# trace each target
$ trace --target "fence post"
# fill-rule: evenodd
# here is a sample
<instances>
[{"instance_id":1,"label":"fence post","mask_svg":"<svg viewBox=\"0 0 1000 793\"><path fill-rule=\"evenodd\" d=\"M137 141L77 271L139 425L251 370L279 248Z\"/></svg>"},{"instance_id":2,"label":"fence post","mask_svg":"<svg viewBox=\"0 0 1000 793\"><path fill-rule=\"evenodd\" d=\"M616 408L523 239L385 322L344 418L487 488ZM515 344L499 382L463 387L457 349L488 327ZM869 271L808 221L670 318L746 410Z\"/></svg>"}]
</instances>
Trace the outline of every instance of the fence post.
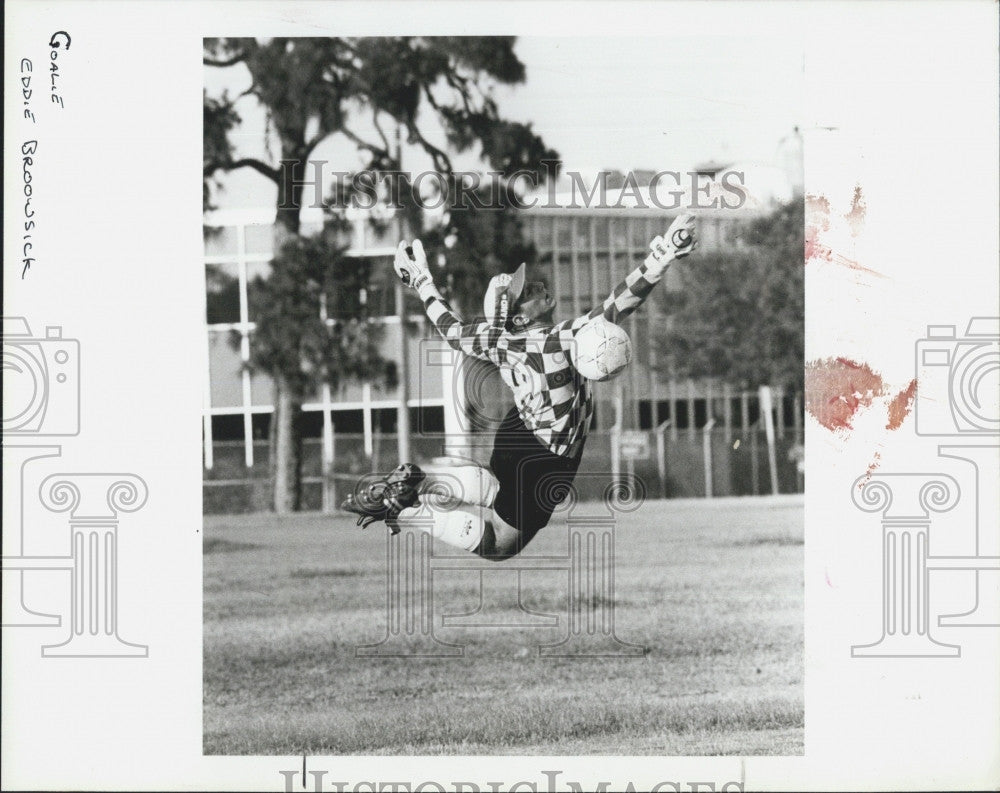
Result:
<instances>
[{"instance_id":1,"label":"fence post","mask_svg":"<svg viewBox=\"0 0 1000 793\"><path fill-rule=\"evenodd\" d=\"M760 419L749 426L751 453L751 474L753 493L755 496L760 494L759 479L759 444L758 437Z\"/></svg>"},{"instance_id":2,"label":"fence post","mask_svg":"<svg viewBox=\"0 0 1000 793\"><path fill-rule=\"evenodd\" d=\"M621 456L621 435L623 416L623 407L620 389L616 394L613 400L615 415L615 422L611 428L610 433L612 480L616 482L620 479L621 465L620 454Z\"/></svg>"},{"instance_id":3,"label":"fence post","mask_svg":"<svg viewBox=\"0 0 1000 793\"><path fill-rule=\"evenodd\" d=\"M323 486L322 497L322 509L324 514L331 514L337 506L336 499L335 482L333 477L334 459L334 429L332 420L330 416L330 411L325 409L324 414L322 445L321 453Z\"/></svg>"},{"instance_id":4,"label":"fence post","mask_svg":"<svg viewBox=\"0 0 1000 793\"><path fill-rule=\"evenodd\" d=\"M772 398L772 389L768 386L761 386L759 390L760 407L765 426L768 449L768 461L772 494L777 496L779 492L776 460L775 433Z\"/></svg>"},{"instance_id":5,"label":"fence post","mask_svg":"<svg viewBox=\"0 0 1000 793\"><path fill-rule=\"evenodd\" d=\"M711 432L715 424L715 419L709 419L703 429L703 453L705 484L705 495L707 499L713 497L712 476L712 455Z\"/></svg>"},{"instance_id":6,"label":"fence post","mask_svg":"<svg viewBox=\"0 0 1000 793\"><path fill-rule=\"evenodd\" d=\"M670 414L672 422L670 425L671 441L677 442L678 438L678 422L672 420L677 417L678 409L678 398L677 394L678 388L676 380L671 377L670 384Z\"/></svg>"},{"instance_id":7,"label":"fence post","mask_svg":"<svg viewBox=\"0 0 1000 793\"><path fill-rule=\"evenodd\" d=\"M690 377L687 381L688 428L689 430L689 436L692 441L696 438L696 412L695 408L696 392L694 381Z\"/></svg>"},{"instance_id":8,"label":"fence post","mask_svg":"<svg viewBox=\"0 0 1000 793\"><path fill-rule=\"evenodd\" d=\"M732 447L732 397L731 388L728 382L723 384L723 401L724 440L727 447Z\"/></svg>"},{"instance_id":9,"label":"fence post","mask_svg":"<svg viewBox=\"0 0 1000 793\"><path fill-rule=\"evenodd\" d=\"M667 489L667 476L665 440L665 431L671 424L671 420L668 419L658 425L655 431L657 462L658 474L661 494L663 498L667 498L668 494Z\"/></svg>"}]
</instances>

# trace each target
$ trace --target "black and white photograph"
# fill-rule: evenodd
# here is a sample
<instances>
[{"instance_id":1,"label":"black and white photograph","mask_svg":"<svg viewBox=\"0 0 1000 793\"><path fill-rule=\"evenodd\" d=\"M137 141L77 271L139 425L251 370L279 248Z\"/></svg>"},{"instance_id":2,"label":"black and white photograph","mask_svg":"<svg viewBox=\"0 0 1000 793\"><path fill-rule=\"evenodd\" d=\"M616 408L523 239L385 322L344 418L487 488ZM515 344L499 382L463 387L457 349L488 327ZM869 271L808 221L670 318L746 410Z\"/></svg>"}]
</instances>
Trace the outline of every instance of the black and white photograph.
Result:
<instances>
[{"instance_id":1,"label":"black and white photograph","mask_svg":"<svg viewBox=\"0 0 1000 793\"><path fill-rule=\"evenodd\" d=\"M205 596L205 753L217 754L801 754L803 746L803 322L802 51L792 42L747 39L735 48L700 38L369 37L205 40L205 277L210 400L204 416Z\"/></svg>"},{"instance_id":2,"label":"black and white photograph","mask_svg":"<svg viewBox=\"0 0 1000 793\"><path fill-rule=\"evenodd\" d=\"M993 0L818 0L808 3L719 0L424 0L12 0L4 6L3 530L0 665L0 790L491 791L835 791L1000 789L1000 141L1000 10Z\"/></svg>"}]
</instances>

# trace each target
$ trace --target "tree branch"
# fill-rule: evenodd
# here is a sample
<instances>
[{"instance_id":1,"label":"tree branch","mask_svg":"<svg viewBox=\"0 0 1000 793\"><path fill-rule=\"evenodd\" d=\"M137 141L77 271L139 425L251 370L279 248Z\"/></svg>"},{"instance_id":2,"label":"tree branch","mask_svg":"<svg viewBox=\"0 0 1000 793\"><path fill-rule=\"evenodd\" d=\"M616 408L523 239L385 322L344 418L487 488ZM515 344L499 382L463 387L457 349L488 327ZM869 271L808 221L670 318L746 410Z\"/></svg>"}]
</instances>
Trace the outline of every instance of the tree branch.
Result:
<instances>
[{"instance_id":1,"label":"tree branch","mask_svg":"<svg viewBox=\"0 0 1000 793\"><path fill-rule=\"evenodd\" d=\"M453 174L453 167L450 158L444 151L427 141L415 124L407 123L407 128L410 134L410 141L419 143L424 150L431 156L434 163L435 170L442 173L449 175Z\"/></svg>"},{"instance_id":2,"label":"tree branch","mask_svg":"<svg viewBox=\"0 0 1000 793\"><path fill-rule=\"evenodd\" d=\"M366 150L379 157L389 159L389 154L388 148L383 149L366 141L345 126L342 126L339 131L341 132L359 148Z\"/></svg>"},{"instance_id":3,"label":"tree branch","mask_svg":"<svg viewBox=\"0 0 1000 793\"><path fill-rule=\"evenodd\" d=\"M447 82L452 88L458 92L467 114L471 115L474 112L470 104L470 98L468 88L469 80L455 73L450 73L446 72L444 76ZM428 89L425 93L433 106L437 109L437 106L432 99Z\"/></svg>"},{"instance_id":4,"label":"tree branch","mask_svg":"<svg viewBox=\"0 0 1000 793\"><path fill-rule=\"evenodd\" d=\"M253 158L243 158L229 163L210 163L204 166L203 173L204 176L209 176L217 170L222 170L227 172L239 169L245 167L251 168L276 183L279 183L281 174L277 168L273 168L265 163Z\"/></svg>"},{"instance_id":5,"label":"tree branch","mask_svg":"<svg viewBox=\"0 0 1000 793\"><path fill-rule=\"evenodd\" d=\"M387 136L381 126L378 119L379 113L378 107L372 106L373 124L383 143L385 150L388 151L391 147Z\"/></svg>"},{"instance_id":6,"label":"tree branch","mask_svg":"<svg viewBox=\"0 0 1000 793\"><path fill-rule=\"evenodd\" d=\"M215 67L228 67L244 61L246 58L246 53L242 51L227 59L218 59L206 57L203 57L203 65Z\"/></svg>"},{"instance_id":7,"label":"tree branch","mask_svg":"<svg viewBox=\"0 0 1000 793\"><path fill-rule=\"evenodd\" d=\"M424 138L415 124L407 124L411 140L418 142L433 159L436 170L451 175L453 171L451 160L445 152L432 144ZM426 83L423 87L423 91L428 101L435 110L441 113L441 108L431 93Z\"/></svg>"}]
</instances>

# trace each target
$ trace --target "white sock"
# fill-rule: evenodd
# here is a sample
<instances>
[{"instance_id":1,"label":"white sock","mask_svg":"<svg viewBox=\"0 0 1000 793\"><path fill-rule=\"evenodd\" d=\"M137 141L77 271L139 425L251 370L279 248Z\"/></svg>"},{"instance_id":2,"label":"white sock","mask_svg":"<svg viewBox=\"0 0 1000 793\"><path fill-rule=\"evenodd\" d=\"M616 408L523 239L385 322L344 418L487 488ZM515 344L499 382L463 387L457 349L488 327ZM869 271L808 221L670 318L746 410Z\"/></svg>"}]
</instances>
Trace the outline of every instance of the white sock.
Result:
<instances>
[{"instance_id":1,"label":"white sock","mask_svg":"<svg viewBox=\"0 0 1000 793\"><path fill-rule=\"evenodd\" d=\"M493 511L483 507L467 504L442 506L433 496L422 496L423 506L403 509L397 519L401 527L424 531L444 543L470 552L475 550L481 543L486 527L487 518Z\"/></svg>"},{"instance_id":2,"label":"white sock","mask_svg":"<svg viewBox=\"0 0 1000 793\"><path fill-rule=\"evenodd\" d=\"M425 494L431 494L438 499L440 506L461 504L485 507L491 507L499 489L499 482L489 469L479 465L461 465L463 466L428 467L428 482L423 489Z\"/></svg>"}]
</instances>

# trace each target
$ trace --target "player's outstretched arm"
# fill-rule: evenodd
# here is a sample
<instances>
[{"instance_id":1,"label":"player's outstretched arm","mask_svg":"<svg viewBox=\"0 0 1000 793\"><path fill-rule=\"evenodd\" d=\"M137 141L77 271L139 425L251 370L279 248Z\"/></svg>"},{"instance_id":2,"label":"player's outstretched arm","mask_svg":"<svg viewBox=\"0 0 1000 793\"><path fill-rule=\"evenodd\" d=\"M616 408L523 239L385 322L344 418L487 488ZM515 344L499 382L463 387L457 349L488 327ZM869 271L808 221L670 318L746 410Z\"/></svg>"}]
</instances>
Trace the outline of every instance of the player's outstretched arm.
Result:
<instances>
[{"instance_id":1,"label":"player's outstretched arm","mask_svg":"<svg viewBox=\"0 0 1000 793\"><path fill-rule=\"evenodd\" d=\"M417 239L411 243L402 240L397 248L393 269L404 284L415 289L422 300L426 314L440 335L455 349L482 359L496 363L496 345L502 329L492 327L486 322L464 324L442 297L433 282L421 241Z\"/></svg>"},{"instance_id":2,"label":"player's outstretched arm","mask_svg":"<svg viewBox=\"0 0 1000 793\"><path fill-rule=\"evenodd\" d=\"M630 273L622 282L618 284L602 304L572 322L572 327L578 327L601 315L610 322L618 322L632 313L643 303L673 261L691 253L696 248L695 217L690 213L684 213L675 219L664 236L657 236L650 244L651 251L642 264Z\"/></svg>"}]
</instances>

